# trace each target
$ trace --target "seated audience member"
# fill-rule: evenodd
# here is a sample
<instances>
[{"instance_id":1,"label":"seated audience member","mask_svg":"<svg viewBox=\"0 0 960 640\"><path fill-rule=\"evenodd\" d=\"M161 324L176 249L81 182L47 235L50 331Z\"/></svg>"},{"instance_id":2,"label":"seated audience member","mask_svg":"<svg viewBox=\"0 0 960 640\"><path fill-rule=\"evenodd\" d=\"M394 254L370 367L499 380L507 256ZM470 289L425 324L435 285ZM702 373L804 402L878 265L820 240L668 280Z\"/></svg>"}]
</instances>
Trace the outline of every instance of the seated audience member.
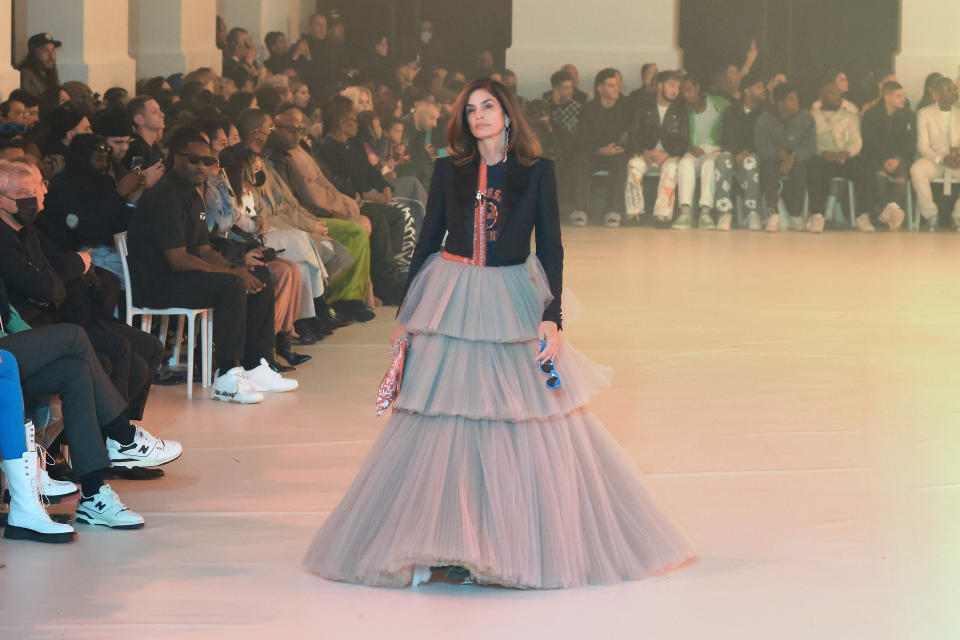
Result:
<instances>
[{"instance_id":1,"label":"seated audience member","mask_svg":"<svg viewBox=\"0 0 960 640\"><path fill-rule=\"evenodd\" d=\"M127 104L127 114L134 128L123 165L132 170L135 164L140 164L144 182L143 188L148 189L157 183L164 174L163 154L160 142L164 129L164 115L157 100L151 97L142 95L132 98Z\"/></svg>"},{"instance_id":2,"label":"seated audience member","mask_svg":"<svg viewBox=\"0 0 960 640\"><path fill-rule=\"evenodd\" d=\"M355 116L364 111L372 111L374 107L371 91L364 86L349 86L340 91L339 95L349 99L353 108L353 112Z\"/></svg>"},{"instance_id":3,"label":"seated audience member","mask_svg":"<svg viewBox=\"0 0 960 640\"><path fill-rule=\"evenodd\" d=\"M397 177L395 170L397 163L389 156L389 142L384 136L379 118L374 111L363 111L357 115L358 129L357 142L363 145L363 149L369 163L387 182L393 190L393 199L409 207L414 219L416 232L419 232L425 212L427 194L425 189L418 179L412 176Z\"/></svg>"},{"instance_id":4,"label":"seated audience member","mask_svg":"<svg viewBox=\"0 0 960 640\"><path fill-rule=\"evenodd\" d=\"M335 176L322 169L317 162L300 144L303 117L299 109L288 107L278 115L278 127L269 147L268 159L276 168L283 167L290 184L303 206L316 216L329 216L363 224L370 235L370 264L371 278L375 295L387 304L394 303L402 292L405 277L398 264L398 257L403 258L399 249L404 237L404 219L401 212L383 204L361 200L356 192L347 193L336 185ZM345 117L352 118L352 108ZM344 313L352 312L349 308Z\"/></svg>"},{"instance_id":5,"label":"seated audience member","mask_svg":"<svg viewBox=\"0 0 960 640\"><path fill-rule=\"evenodd\" d=\"M826 72L824 85L833 83L839 91L842 109L855 115L859 115L859 110L856 105L846 98L849 91L849 79L844 71L837 69L831 69ZM815 116L817 111L823 107L823 100L821 96L811 106L811 111Z\"/></svg>"},{"instance_id":6,"label":"seated audience member","mask_svg":"<svg viewBox=\"0 0 960 640\"><path fill-rule=\"evenodd\" d=\"M548 129L548 143L553 152L556 170L559 180L559 196L565 210L571 210L575 175L577 144L577 132L584 105L574 99L574 90L573 77L569 72L561 70L554 73L551 77L552 90L545 111Z\"/></svg>"},{"instance_id":7,"label":"seated audience member","mask_svg":"<svg viewBox=\"0 0 960 640\"><path fill-rule=\"evenodd\" d=\"M579 89L580 79L579 71L575 65L571 64L566 64L559 69L571 76L573 88L573 95L572 99L582 105L586 104L589 98L588 94ZM547 91L541 96L545 100L549 100L553 91Z\"/></svg>"},{"instance_id":8,"label":"seated audience member","mask_svg":"<svg viewBox=\"0 0 960 640\"><path fill-rule=\"evenodd\" d=\"M45 510L41 498L44 494L41 485L41 461L38 455L33 422L25 420L23 399L18 365L12 353L0 349L0 465L7 480L7 487L10 497L10 508L4 528L4 538L31 540L50 543L65 543L74 541L76 535L72 525L53 522ZM77 491L73 483L63 483L63 495L75 495ZM0 344L6 335L5 326L10 321L9 316L6 321L0 320Z\"/></svg>"},{"instance_id":9,"label":"seated audience member","mask_svg":"<svg viewBox=\"0 0 960 640\"><path fill-rule=\"evenodd\" d=\"M141 428L129 423L124 402L103 370L82 328L72 324L59 324L31 330L3 300L3 286L0 280L0 316L9 319L0 325L0 348L16 358L24 400L38 402L50 396L60 397L65 440L70 449L70 462L81 492L76 512L77 522L124 530L143 528L144 519L125 505L110 485L103 482L104 470L111 466L152 467L169 463L179 458L183 450L179 442L157 439ZM12 468L28 481L34 494L50 495L51 491L62 491L62 482L52 481L38 463L35 446L33 424L26 426L24 442L11 445L23 447L25 455L7 459L6 444L2 455L9 482ZM36 505L13 504L7 521L22 530L5 532L5 537L18 537L46 542L70 542L73 538L73 528L51 527L36 510Z\"/></svg>"},{"instance_id":10,"label":"seated audience member","mask_svg":"<svg viewBox=\"0 0 960 640\"><path fill-rule=\"evenodd\" d=\"M275 114L277 108L285 101L285 94L290 94L288 84L281 89L273 85L264 85L259 88L256 93L256 101L258 108L271 115ZM285 80L285 76L279 76Z\"/></svg>"},{"instance_id":11,"label":"seated audience member","mask_svg":"<svg viewBox=\"0 0 960 640\"><path fill-rule=\"evenodd\" d=\"M733 186L739 183L744 199L744 205L748 214L748 229L757 231L761 230L762 226L759 210L761 196L759 162L756 152L754 133L757 121L766 103L766 88L759 74L751 73L742 82L742 99L730 105L724 113L720 134L721 153L716 160L716 209L720 214L717 224L717 230L730 230L734 203Z\"/></svg>"},{"instance_id":12,"label":"seated audience member","mask_svg":"<svg viewBox=\"0 0 960 640\"><path fill-rule=\"evenodd\" d=\"M12 138L18 135L23 135L27 133L28 129L29 114L26 106L21 101L11 98L0 104L0 136L7 138Z\"/></svg>"},{"instance_id":13,"label":"seated audience member","mask_svg":"<svg viewBox=\"0 0 960 640\"><path fill-rule=\"evenodd\" d=\"M131 275L135 305L150 307L213 308L213 329L217 369L211 393L212 398L228 402L253 403L264 400L261 392L288 391L298 387L296 381L285 379L271 369L266 359L274 346L274 292L269 278L259 279L248 266L233 266L210 247L207 228L201 217L205 204L198 190L208 178L203 165L213 166L217 161L208 142L196 130L183 130L170 141L169 172L141 198L128 230Z\"/></svg>"},{"instance_id":14,"label":"seated audience member","mask_svg":"<svg viewBox=\"0 0 960 640\"><path fill-rule=\"evenodd\" d=\"M398 252L398 261L402 264L412 253L415 245L416 229L422 221L422 217L416 222L410 213L405 214L394 205L393 186L369 162L363 149L357 138L358 130L357 116L352 113L350 102L341 97L332 99L325 108L324 129L327 135L314 153L322 164L328 178L346 195L359 195L362 202L393 208L396 212L383 212L390 216L399 216L403 219L404 227L399 245L394 246ZM424 213L423 209L418 209L418 213Z\"/></svg>"},{"instance_id":15,"label":"seated audience member","mask_svg":"<svg viewBox=\"0 0 960 640\"><path fill-rule=\"evenodd\" d=\"M657 84L656 80L660 70L656 63L644 63L641 68L641 86L630 93L628 97L633 104L635 110L637 105L642 101L655 99L657 91Z\"/></svg>"},{"instance_id":16,"label":"seated audience member","mask_svg":"<svg viewBox=\"0 0 960 640\"><path fill-rule=\"evenodd\" d=\"M360 78L365 82L372 83L375 87L388 86L392 84L392 74L395 64L391 52L388 36L381 32L377 32L372 40L372 44L362 59Z\"/></svg>"},{"instance_id":17,"label":"seated audience member","mask_svg":"<svg viewBox=\"0 0 960 640\"><path fill-rule=\"evenodd\" d=\"M132 123L125 110L113 109L108 108L100 112L95 119L92 127L94 133L104 137L110 149L110 160L107 173L114 181L117 193L128 203L134 204L146 183L146 175L143 170L143 166L135 169L124 164L133 135Z\"/></svg>"},{"instance_id":18,"label":"seated audience member","mask_svg":"<svg viewBox=\"0 0 960 640\"><path fill-rule=\"evenodd\" d=\"M370 283L370 243L367 237L371 230L369 219L360 215L358 204L340 193L323 175L310 155L300 144L305 131L303 114L297 108L280 110L274 145L269 150L270 159L263 165L266 183L253 189L257 214L276 227L280 220L291 228L297 228L311 234L319 247L327 235L347 248L354 264L344 268L342 274L332 281L326 292L327 300L340 318L365 322L374 318L374 301ZM237 123L242 142L241 147L259 156L267 150L267 142L274 129L271 118L258 110L248 110L242 114ZM324 206L314 208L303 206L294 190L295 184L308 202L322 197ZM235 191L242 188L240 181L232 178L231 186Z\"/></svg>"},{"instance_id":19,"label":"seated audience member","mask_svg":"<svg viewBox=\"0 0 960 640\"><path fill-rule=\"evenodd\" d=\"M240 68L253 75L261 77L259 64L256 59L257 53L256 48L248 31L240 27L234 27L228 32L223 53L223 75L231 74L235 69Z\"/></svg>"},{"instance_id":20,"label":"seated audience member","mask_svg":"<svg viewBox=\"0 0 960 640\"><path fill-rule=\"evenodd\" d=\"M262 170L243 172L243 163L246 150L240 147L224 152L226 137L222 124L210 121L201 127L209 139L213 140L212 150L220 156L220 166L211 168L204 190L207 225L216 236L242 242L261 241L266 248L284 252L283 260L276 259L270 264L289 262L300 272L299 304L288 309L289 317L284 317L278 309L275 327L277 334L277 353L292 365L309 360L292 351L290 340L292 335L298 336L302 344L312 344L333 332L332 328L318 318L318 309L325 305L323 296L328 275L319 248L306 232L289 228L271 228L265 217L261 217L255 208L253 189ZM243 188L239 194L233 190L227 174L234 170L245 179L234 178ZM327 319L330 314L321 314L320 318ZM282 307L278 295L277 308ZM334 242L325 238L324 244Z\"/></svg>"},{"instance_id":21,"label":"seated audience member","mask_svg":"<svg viewBox=\"0 0 960 640\"><path fill-rule=\"evenodd\" d=\"M945 179L947 184L960 182L960 107L957 103L958 91L957 85L949 78L941 77L934 86L933 94L935 102L917 111L917 150L920 156L911 168L912 183L917 193L917 205L930 231L937 229L939 213L933 198L931 179ZM957 198L952 214L954 228L960 232L960 198Z\"/></svg>"},{"instance_id":22,"label":"seated audience member","mask_svg":"<svg viewBox=\"0 0 960 640\"><path fill-rule=\"evenodd\" d=\"M698 222L701 229L714 229L717 225L711 214L714 206L715 162L720 152L720 134L724 113L729 104L725 98L704 92L699 77L689 73L683 80L682 90L690 115L690 147L678 163L678 184L680 212L673 228L690 228L692 204L699 172L701 189Z\"/></svg>"},{"instance_id":23,"label":"seated audience member","mask_svg":"<svg viewBox=\"0 0 960 640\"><path fill-rule=\"evenodd\" d=\"M291 49L285 34L278 31L272 31L266 34L264 41L267 51L268 57L263 64L271 74L282 74L288 70L296 68L296 63L302 59L305 63L310 61L309 48L305 41L300 41Z\"/></svg>"},{"instance_id":24,"label":"seated audience member","mask_svg":"<svg viewBox=\"0 0 960 640\"><path fill-rule=\"evenodd\" d=\"M843 108L841 89L835 81L821 87L821 108L811 112L816 124L817 134L817 152L811 159L808 169L809 206L812 211L807 229L812 232L822 232L824 224L824 215L818 212L831 213L838 202L842 202L841 195L846 192L846 184L834 180L841 177L848 182L854 182L859 161L857 157L862 148L859 119L855 113ZM850 211L850 216L857 217L857 212Z\"/></svg>"},{"instance_id":25,"label":"seated audience member","mask_svg":"<svg viewBox=\"0 0 960 640\"><path fill-rule=\"evenodd\" d=\"M926 76L924 83L924 88L922 97L917 107L917 111L925 107L937 102L936 97L936 91L939 81L945 77L944 75L938 72L932 72Z\"/></svg>"},{"instance_id":26,"label":"seated audience member","mask_svg":"<svg viewBox=\"0 0 960 640\"><path fill-rule=\"evenodd\" d=\"M399 177L408 176L414 177L425 187L429 189L429 182L432 176L433 164L439 153L432 140L432 133L437 125L440 115L440 109L428 95L422 97L415 102L412 113L402 118L404 139L402 143L410 160L398 166L396 170Z\"/></svg>"},{"instance_id":27,"label":"seated audience member","mask_svg":"<svg viewBox=\"0 0 960 640\"><path fill-rule=\"evenodd\" d=\"M866 183L861 191L865 196L868 211L867 218L860 216L857 221L860 228L868 231L874 228L875 223L883 223L892 231L898 231L905 217L904 206L910 167L916 148L915 116L906 104L905 92L900 84L894 81L887 81L882 88L882 99L865 113L861 125L863 148L861 152L861 169Z\"/></svg>"},{"instance_id":28,"label":"seated audience member","mask_svg":"<svg viewBox=\"0 0 960 640\"><path fill-rule=\"evenodd\" d=\"M763 111L758 118L755 130L755 142L760 162L760 182L768 213L765 231L776 232L780 230L780 218L778 204L781 179L786 179L782 194L792 230L800 231L806 228L802 218L803 202L807 184L807 166L817 151L817 125L809 111L801 111L796 90L788 83L782 83L775 86L773 98L774 107Z\"/></svg>"},{"instance_id":29,"label":"seated audience member","mask_svg":"<svg viewBox=\"0 0 960 640\"><path fill-rule=\"evenodd\" d=\"M873 98L863 104L859 111L859 116L862 121L867 112L876 105L884 102L884 85L889 82L897 82L896 74L891 73L880 73L871 74L872 78L879 78L877 81L877 91ZM904 106L910 108L906 101Z\"/></svg>"},{"instance_id":30,"label":"seated audience member","mask_svg":"<svg viewBox=\"0 0 960 640\"><path fill-rule=\"evenodd\" d=\"M593 178L597 171L609 172L611 186L607 189L604 207L604 223L611 228L619 226L624 208L622 191L618 188L626 178L625 153L624 148L630 119L629 102L621 97L617 70L607 67L596 74L594 87L596 98L585 105L580 114L577 130L574 176L574 209L570 215L570 223L575 226L586 226Z\"/></svg>"},{"instance_id":31,"label":"seated audience member","mask_svg":"<svg viewBox=\"0 0 960 640\"><path fill-rule=\"evenodd\" d=\"M56 107L49 115L49 132L46 139L40 147L49 176L55 175L63 169L68 146L73 137L80 134L92 132L89 120L77 109L70 102Z\"/></svg>"},{"instance_id":32,"label":"seated audience member","mask_svg":"<svg viewBox=\"0 0 960 640\"><path fill-rule=\"evenodd\" d=\"M160 364L162 349L161 342L151 335L128 326L112 316L114 304L103 304L104 299L115 300L103 280L104 275L92 271L89 252L61 251L37 225L38 213L43 220L46 190L38 168L27 163L13 162L0 165L0 176L6 185L2 190L4 206L0 231L0 278L5 282L10 302L30 326L45 326L60 322L69 322L83 327L96 351L109 366L109 372L116 387L129 406L128 418L141 420L149 394L153 374ZM87 205L78 194L77 207Z\"/></svg>"},{"instance_id":33,"label":"seated audience member","mask_svg":"<svg viewBox=\"0 0 960 640\"><path fill-rule=\"evenodd\" d=\"M657 197L652 215L664 225L672 219L675 199L678 162L690 146L690 117L686 102L680 95L682 76L678 71L668 70L658 74L656 98L641 102L634 113L628 134L627 145L632 158L628 159L626 187L626 210L628 217L636 218L645 212L643 177L646 173L659 169L660 175Z\"/></svg>"},{"instance_id":34,"label":"seated audience member","mask_svg":"<svg viewBox=\"0 0 960 640\"><path fill-rule=\"evenodd\" d=\"M291 92L293 96L292 101L295 105L306 113L308 112L311 105L311 95L307 84L300 80L293 80L290 84Z\"/></svg>"},{"instance_id":35,"label":"seated audience member","mask_svg":"<svg viewBox=\"0 0 960 640\"><path fill-rule=\"evenodd\" d=\"M43 215L38 222L61 251L89 251L93 264L123 279L122 266L114 244L114 235L126 231L133 210L132 206L119 191L119 187L109 172L116 150L103 136L82 133L71 141L65 169L50 182ZM122 178L121 182L128 195L136 191L143 182L142 175L131 172Z\"/></svg>"}]
</instances>

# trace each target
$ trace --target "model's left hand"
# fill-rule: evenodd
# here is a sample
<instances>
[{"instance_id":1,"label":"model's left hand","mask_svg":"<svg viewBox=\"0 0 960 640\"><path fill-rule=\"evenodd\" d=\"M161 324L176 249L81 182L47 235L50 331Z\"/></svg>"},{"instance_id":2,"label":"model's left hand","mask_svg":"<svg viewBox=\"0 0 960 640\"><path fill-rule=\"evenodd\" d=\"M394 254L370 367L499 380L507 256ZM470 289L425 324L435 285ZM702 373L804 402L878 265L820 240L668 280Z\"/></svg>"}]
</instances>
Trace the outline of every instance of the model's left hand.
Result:
<instances>
[{"instance_id":1,"label":"model's left hand","mask_svg":"<svg viewBox=\"0 0 960 640\"><path fill-rule=\"evenodd\" d=\"M545 344L545 348L542 352L538 352L536 358L538 362L553 358L555 364L559 349L562 337L556 323L552 321L545 321L540 324L538 333L538 337L544 340Z\"/></svg>"}]
</instances>

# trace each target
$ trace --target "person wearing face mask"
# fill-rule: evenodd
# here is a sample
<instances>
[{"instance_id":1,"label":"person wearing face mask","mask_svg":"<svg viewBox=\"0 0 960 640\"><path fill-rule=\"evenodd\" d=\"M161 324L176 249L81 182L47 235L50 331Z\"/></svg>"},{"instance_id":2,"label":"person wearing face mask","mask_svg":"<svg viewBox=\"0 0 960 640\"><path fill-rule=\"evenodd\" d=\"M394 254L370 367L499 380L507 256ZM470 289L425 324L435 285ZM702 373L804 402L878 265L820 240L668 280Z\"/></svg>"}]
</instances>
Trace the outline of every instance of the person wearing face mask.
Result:
<instances>
[{"instance_id":1,"label":"person wearing face mask","mask_svg":"<svg viewBox=\"0 0 960 640\"><path fill-rule=\"evenodd\" d=\"M458 97L449 131L453 154L436 162L426 218L390 345L410 344L401 388L393 399L394 410L352 486L324 522L305 555L304 568L327 579L381 587L408 587L434 579L529 589L568 588L641 579L681 565L695 556L691 544L647 493L633 465L586 406L591 394L609 384L609 371L584 357L562 338L563 249L554 163L540 157L541 149L513 94L501 83L485 77L469 83Z\"/></svg>"},{"instance_id":2,"label":"person wearing face mask","mask_svg":"<svg viewBox=\"0 0 960 640\"><path fill-rule=\"evenodd\" d=\"M448 62L444 44L435 32L435 26L433 21L429 19L421 19L419 29L417 44L417 50L422 64L428 68L441 67Z\"/></svg>"},{"instance_id":3,"label":"person wearing face mask","mask_svg":"<svg viewBox=\"0 0 960 640\"><path fill-rule=\"evenodd\" d=\"M25 135L28 130L27 124L29 116L26 106L22 102L13 99L9 99L0 104L0 137L8 139L13 139Z\"/></svg>"},{"instance_id":4,"label":"person wearing face mask","mask_svg":"<svg viewBox=\"0 0 960 640\"><path fill-rule=\"evenodd\" d=\"M15 171L16 182L0 193L0 277L6 285L10 303L26 323L33 327L43 327L65 322L83 327L95 351L104 363L115 387L127 404L126 416L133 421L142 419L153 375L160 363L163 347L154 336L130 327L112 317L113 308L104 308L101 301L103 289L99 274L92 269L89 251L61 251L38 225L36 220L45 207L46 188L36 167L21 164ZM151 457L120 450L134 442L136 434L129 430L110 452L114 465L145 467L162 465L179 456L179 445L159 446ZM82 139L72 145L71 164L88 179L94 179L96 170L76 167L80 163L90 163L88 148ZM112 193L112 182L107 179L105 186L77 193L78 205L90 206L98 200L96 193L100 188ZM161 442L142 429L144 440L154 444ZM106 163L105 150L101 162Z\"/></svg>"}]
</instances>

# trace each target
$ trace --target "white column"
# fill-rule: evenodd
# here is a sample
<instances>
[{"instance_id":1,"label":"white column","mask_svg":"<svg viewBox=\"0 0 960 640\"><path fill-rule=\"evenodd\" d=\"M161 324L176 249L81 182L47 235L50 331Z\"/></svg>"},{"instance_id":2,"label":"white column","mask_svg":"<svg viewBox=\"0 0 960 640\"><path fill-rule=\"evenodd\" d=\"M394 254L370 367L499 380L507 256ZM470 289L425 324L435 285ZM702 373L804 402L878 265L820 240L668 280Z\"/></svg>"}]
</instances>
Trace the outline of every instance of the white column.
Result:
<instances>
[{"instance_id":1,"label":"white column","mask_svg":"<svg viewBox=\"0 0 960 640\"><path fill-rule=\"evenodd\" d=\"M159 75L167 76L176 73L185 73L201 67L209 67L220 73L222 65L222 53L216 47L215 36L216 0L130 0L130 53L136 60L136 77L141 78Z\"/></svg>"},{"instance_id":2,"label":"white column","mask_svg":"<svg viewBox=\"0 0 960 640\"><path fill-rule=\"evenodd\" d=\"M0 0L0 51L11 52L13 28L13 15L12 0ZM19 73L5 59L0 65L0 93L4 100L14 90L19 87Z\"/></svg>"},{"instance_id":3,"label":"white column","mask_svg":"<svg viewBox=\"0 0 960 640\"><path fill-rule=\"evenodd\" d=\"M595 73L604 67L615 67L622 71L627 90L640 86L640 67L647 62L656 62L662 69L677 68L680 58L677 43L677 0L660 0L656 2L631 3L620 0L591 0L585 3L578 0L525 0L513 3L512 45L507 51L507 66L517 73L520 95L533 98L550 88L548 77L565 63L577 65L581 77L580 90L591 92Z\"/></svg>"},{"instance_id":4,"label":"white column","mask_svg":"<svg viewBox=\"0 0 960 640\"><path fill-rule=\"evenodd\" d=\"M908 96L914 105L921 99L925 75L935 71L954 79L960 75L960 30L957 26L960 22L960 3L937 0L901 0L901 28L900 51L896 57L896 73Z\"/></svg>"},{"instance_id":5,"label":"white column","mask_svg":"<svg viewBox=\"0 0 960 640\"><path fill-rule=\"evenodd\" d=\"M135 64L128 54L127 34L128 14L128 0L16 0L17 23L16 28L16 56L19 60L26 52L27 39L33 34L46 32L64 43L58 51L57 66L61 82L77 80L87 83L93 90L101 93L115 85L133 90Z\"/></svg>"}]
</instances>

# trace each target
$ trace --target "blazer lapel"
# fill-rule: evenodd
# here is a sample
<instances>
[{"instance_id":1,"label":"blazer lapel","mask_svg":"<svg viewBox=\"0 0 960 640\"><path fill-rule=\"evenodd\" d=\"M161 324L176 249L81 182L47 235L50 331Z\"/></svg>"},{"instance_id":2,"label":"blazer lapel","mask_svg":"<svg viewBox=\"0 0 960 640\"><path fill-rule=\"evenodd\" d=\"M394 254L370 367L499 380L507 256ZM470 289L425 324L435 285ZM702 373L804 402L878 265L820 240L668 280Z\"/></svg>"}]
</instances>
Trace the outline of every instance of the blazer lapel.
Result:
<instances>
[{"instance_id":1,"label":"blazer lapel","mask_svg":"<svg viewBox=\"0 0 960 640\"><path fill-rule=\"evenodd\" d=\"M500 223L501 231L506 228L517 209L518 205L528 186L531 168L520 164L517 160L515 153L509 153L505 169L504 191L500 214L502 219Z\"/></svg>"},{"instance_id":2,"label":"blazer lapel","mask_svg":"<svg viewBox=\"0 0 960 640\"><path fill-rule=\"evenodd\" d=\"M473 160L463 165L452 164L453 170L454 188L458 209L465 220L473 221L476 202L476 195L479 165L478 156Z\"/></svg>"}]
</instances>

